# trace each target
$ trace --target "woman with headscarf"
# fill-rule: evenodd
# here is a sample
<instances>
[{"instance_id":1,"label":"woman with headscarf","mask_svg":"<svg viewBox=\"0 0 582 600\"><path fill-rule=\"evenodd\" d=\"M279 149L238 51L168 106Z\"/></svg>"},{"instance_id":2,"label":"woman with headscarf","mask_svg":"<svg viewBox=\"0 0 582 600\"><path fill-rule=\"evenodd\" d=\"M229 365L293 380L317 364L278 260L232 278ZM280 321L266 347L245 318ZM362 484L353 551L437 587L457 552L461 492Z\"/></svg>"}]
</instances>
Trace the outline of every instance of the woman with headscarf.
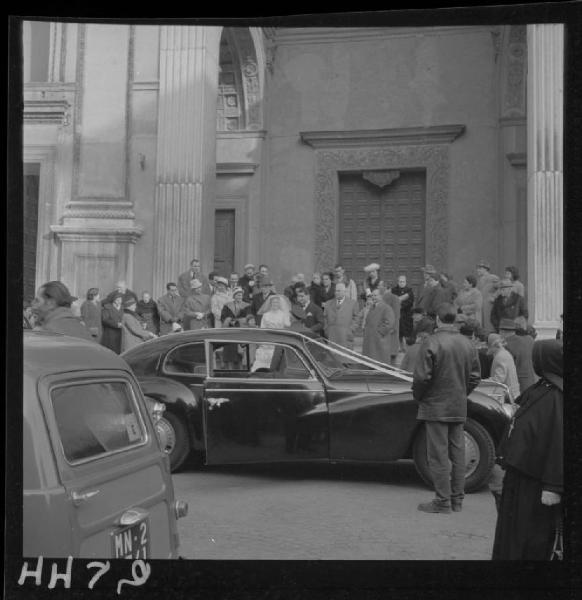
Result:
<instances>
[{"instance_id":1,"label":"woman with headscarf","mask_svg":"<svg viewBox=\"0 0 582 600\"><path fill-rule=\"evenodd\" d=\"M518 400L519 407L499 447L500 462L505 469L505 473L493 548L493 560L549 560L553 549L557 525L561 519L561 498L563 491L563 347L561 341L548 339L535 342L533 349L534 370L540 379L523 393Z\"/></svg>"},{"instance_id":2,"label":"woman with headscarf","mask_svg":"<svg viewBox=\"0 0 582 600\"><path fill-rule=\"evenodd\" d=\"M122 329L123 307L122 309L123 296L120 292L112 296L110 302L105 302L102 311L102 331L101 344L118 354L121 354L122 340Z\"/></svg>"},{"instance_id":3,"label":"woman with headscarf","mask_svg":"<svg viewBox=\"0 0 582 600\"><path fill-rule=\"evenodd\" d=\"M261 316L260 328L283 329L291 328L291 307L287 298L283 295L275 294L268 297L258 312ZM270 344L261 344L256 351L255 360L251 370L255 371L260 368L266 369L270 369L274 346Z\"/></svg>"}]
</instances>

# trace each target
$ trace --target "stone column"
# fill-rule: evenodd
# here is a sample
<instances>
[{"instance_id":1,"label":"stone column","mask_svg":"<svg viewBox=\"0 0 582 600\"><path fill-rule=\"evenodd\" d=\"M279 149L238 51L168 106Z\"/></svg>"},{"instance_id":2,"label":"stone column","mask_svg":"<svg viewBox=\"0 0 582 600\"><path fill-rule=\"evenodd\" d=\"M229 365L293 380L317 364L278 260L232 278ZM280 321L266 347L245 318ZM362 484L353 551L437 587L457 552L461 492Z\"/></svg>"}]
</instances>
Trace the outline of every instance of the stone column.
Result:
<instances>
[{"instance_id":1,"label":"stone column","mask_svg":"<svg viewBox=\"0 0 582 600\"><path fill-rule=\"evenodd\" d=\"M175 281L180 273L187 269L192 258L199 258L206 273L212 269L214 249L214 193L216 177L216 111L220 38L222 29L217 26L161 26L160 51L160 82L158 108L158 129L157 162L154 220L155 252L153 270L153 290L164 291L167 281Z\"/></svg>"},{"instance_id":2,"label":"stone column","mask_svg":"<svg viewBox=\"0 0 582 600\"><path fill-rule=\"evenodd\" d=\"M553 337L559 324L559 316L563 311L563 77L564 33L563 24L528 25L527 34L528 53L527 116L528 155L527 162L528 224L528 279L530 320L538 332L540 338Z\"/></svg>"}]
</instances>

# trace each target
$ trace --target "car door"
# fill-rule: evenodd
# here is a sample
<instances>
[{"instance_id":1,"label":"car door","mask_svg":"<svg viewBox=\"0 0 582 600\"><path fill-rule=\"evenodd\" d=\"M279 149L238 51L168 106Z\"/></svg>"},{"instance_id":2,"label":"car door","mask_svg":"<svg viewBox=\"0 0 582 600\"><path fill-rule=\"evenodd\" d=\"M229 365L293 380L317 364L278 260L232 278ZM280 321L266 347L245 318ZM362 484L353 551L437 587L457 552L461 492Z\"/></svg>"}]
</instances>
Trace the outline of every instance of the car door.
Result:
<instances>
[{"instance_id":1,"label":"car door","mask_svg":"<svg viewBox=\"0 0 582 600\"><path fill-rule=\"evenodd\" d=\"M285 344L272 344L238 343L242 359L239 370L225 370L220 362L225 350L223 343L207 341L207 355L209 359L209 375L205 383L203 408L205 427L207 464L322 460L328 458L328 431L327 408L324 387L300 350ZM257 368L259 356L268 356L269 367Z\"/></svg>"},{"instance_id":2,"label":"car door","mask_svg":"<svg viewBox=\"0 0 582 600\"><path fill-rule=\"evenodd\" d=\"M320 341L310 340L306 345L315 365L325 378L329 414L330 460L341 461L361 460L368 461L388 461L402 458L408 449L417 426L416 417L417 405L412 399L411 384L406 377L391 372L388 366L378 368L374 362L349 350L324 344Z\"/></svg>"},{"instance_id":3,"label":"car door","mask_svg":"<svg viewBox=\"0 0 582 600\"><path fill-rule=\"evenodd\" d=\"M39 384L39 392L53 447L58 468L69 506L69 520L74 533L75 557L149 558L172 558L177 544L177 532L173 512L173 491L166 457L161 451L136 382L124 371L111 371L78 372L47 376Z\"/></svg>"}]
</instances>

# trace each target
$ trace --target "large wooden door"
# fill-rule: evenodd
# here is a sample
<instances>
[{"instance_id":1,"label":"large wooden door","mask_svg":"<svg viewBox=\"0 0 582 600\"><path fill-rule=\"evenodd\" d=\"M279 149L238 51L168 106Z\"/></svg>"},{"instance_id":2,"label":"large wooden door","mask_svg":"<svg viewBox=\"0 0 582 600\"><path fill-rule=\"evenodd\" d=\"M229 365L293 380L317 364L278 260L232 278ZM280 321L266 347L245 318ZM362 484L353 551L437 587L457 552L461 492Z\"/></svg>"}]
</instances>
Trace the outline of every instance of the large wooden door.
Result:
<instances>
[{"instance_id":1,"label":"large wooden door","mask_svg":"<svg viewBox=\"0 0 582 600\"><path fill-rule=\"evenodd\" d=\"M39 181L40 169L39 163L25 163L24 168L23 197L23 290L24 298L34 298L35 294L36 264L37 246L38 224Z\"/></svg>"},{"instance_id":2,"label":"large wooden door","mask_svg":"<svg viewBox=\"0 0 582 600\"><path fill-rule=\"evenodd\" d=\"M220 274L227 277L234 269L235 228L235 209L218 209L215 213L215 249L214 270Z\"/></svg>"},{"instance_id":3,"label":"large wooden door","mask_svg":"<svg viewBox=\"0 0 582 600\"><path fill-rule=\"evenodd\" d=\"M365 179L362 174L340 174L339 259L348 274L356 281L363 281L365 274L362 268L371 262L378 262L381 266L381 276L387 285L395 285L399 274L406 274L409 284L416 285L423 283L420 269L425 263L425 215L426 177L424 171L400 171L398 177L388 185L381 187Z\"/></svg>"}]
</instances>

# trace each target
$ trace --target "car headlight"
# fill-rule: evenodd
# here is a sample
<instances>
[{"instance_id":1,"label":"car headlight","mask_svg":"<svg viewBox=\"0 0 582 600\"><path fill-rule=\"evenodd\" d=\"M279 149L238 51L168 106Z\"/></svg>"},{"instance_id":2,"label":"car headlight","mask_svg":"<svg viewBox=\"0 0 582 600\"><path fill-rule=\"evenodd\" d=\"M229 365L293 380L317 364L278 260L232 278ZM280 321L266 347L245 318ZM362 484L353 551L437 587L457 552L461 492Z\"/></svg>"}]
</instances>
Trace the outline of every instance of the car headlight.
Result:
<instances>
[{"instance_id":1,"label":"car headlight","mask_svg":"<svg viewBox=\"0 0 582 600\"><path fill-rule=\"evenodd\" d=\"M160 419L166 409L166 407L163 403L157 402L155 402L151 408L151 413L154 423Z\"/></svg>"}]
</instances>

